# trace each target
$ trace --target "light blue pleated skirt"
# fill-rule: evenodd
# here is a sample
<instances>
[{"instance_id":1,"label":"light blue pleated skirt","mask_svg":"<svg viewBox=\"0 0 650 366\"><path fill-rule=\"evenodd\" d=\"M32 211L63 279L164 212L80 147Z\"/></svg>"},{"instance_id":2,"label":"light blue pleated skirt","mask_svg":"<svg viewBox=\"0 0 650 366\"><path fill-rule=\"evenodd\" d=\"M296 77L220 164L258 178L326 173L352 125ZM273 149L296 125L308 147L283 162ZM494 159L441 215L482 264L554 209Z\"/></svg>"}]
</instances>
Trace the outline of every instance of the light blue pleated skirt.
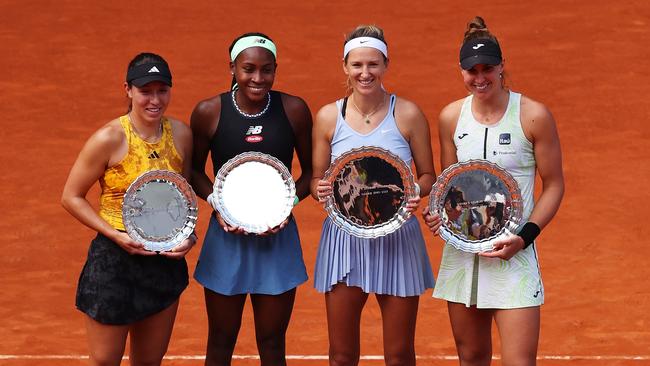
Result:
<instances>
[{"instance_id":1,"label":"light blue pleated skirt","mask_svg":"<svg viewBox=\"0 0 650 366\"><path fill-rule=\"evenodd\" d=\"M319 292L329 292L336 283L344 283L348 286L360 287L364 292L405 297L421 295L427 288L433 288L435 282L419 223L415 217L409 218L400 229L388 235L373 239L360 238L349 235L333 223L328 217L324 222L315 266L314 285Z\"/></svg>"},{"instance_id":2,"label":"light blue pleated skirt","mask_svg":"<svg viewBox=\"0 0 650 366\"><path fill-rule=\"evenodd\" d=\"M206 288L223 295L250 294L260 294L277 295L292 289L305 282L308 278L304 264L296 222L292 217L287 225L275 235L265 236L232 234L225 232L212 215L193 278Z\"/></svg>"}]
</instances>

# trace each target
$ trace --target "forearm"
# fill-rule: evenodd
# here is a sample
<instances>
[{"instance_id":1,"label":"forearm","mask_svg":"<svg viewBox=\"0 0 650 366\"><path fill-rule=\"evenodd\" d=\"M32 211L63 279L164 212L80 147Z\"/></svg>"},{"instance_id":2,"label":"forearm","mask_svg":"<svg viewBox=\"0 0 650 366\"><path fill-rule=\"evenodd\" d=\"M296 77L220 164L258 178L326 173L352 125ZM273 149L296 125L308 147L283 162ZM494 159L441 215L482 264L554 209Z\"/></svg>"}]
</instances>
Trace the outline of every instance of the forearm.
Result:
<instances>
[{"instance_id":1,"label":"forearm","mask_svg":"<svg viewBox=\"0 0 650 366\"><path fill-rule=\"evenodd\" d=\"M192 170L192 187L197 195L204 200L206 200L208 195L212 193L213 189L213 183L204 171Z\"/></svg>"},{"instance_id":2,"label":"forearm","mask_svg":"<svg viewBox=\"0 0 650 366\"><path fill-rule=\"evenodd\" d=\"M550 222L557 212L559 208L564 192L564 185L561 183L556 183L554 184L546 185L543 189L542 193L537 201L533 210L528 220L538 225L542 229Z\"/></svg>"},{"instance_id":3,"label":"forearm","mask_svg":"<svg viewBox=\"0 0 650 366\"><path fill-rule=\"evenodd\" d=\"M112 240L113 240L118 231L107 223L104 219L102 219L99 215L85 198L77 197L71 198L63 198L62 203L63 207L74 217L84 225L102 234Z\"/></svg>"},{"instance_id":4,"label":"forearm","mask_svg":"<svg viewBox=\"0 0 650 366\"><path fill-rule=\"evenodd\" d=\"M303 171L300 176L296 181L296 196L301 200L308 196L311 190L310 184L311 184L312 173L309 169L309 171Z\"/></svg>"}]
</instances>

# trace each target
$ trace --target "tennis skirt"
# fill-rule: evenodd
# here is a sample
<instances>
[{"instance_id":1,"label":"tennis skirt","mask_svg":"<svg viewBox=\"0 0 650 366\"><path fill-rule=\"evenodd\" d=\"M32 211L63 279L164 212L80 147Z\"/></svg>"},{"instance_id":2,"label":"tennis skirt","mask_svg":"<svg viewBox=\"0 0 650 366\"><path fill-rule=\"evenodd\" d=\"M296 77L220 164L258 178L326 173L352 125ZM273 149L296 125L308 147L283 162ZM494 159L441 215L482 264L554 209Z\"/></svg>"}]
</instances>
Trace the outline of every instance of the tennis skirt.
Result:
<instances>
[{"instance_id":1,"label":"tennis skirt","mask_svg":"<svg viewBox=\"0 0 650 366\"><path fill-rule=\"evenodd\" d=\"M142 320L167 308L177 300L188 284L188 269L185 259L173 259L162 256L153 256L131 255L101 233L91 243L87 258L79 279L76 297L76 307L98 322L113 325L125 325Z\"/></svg>"},{"instance_id":2,"label":"tennis skirt","mask_svg":"<svg viewBox=\"0 0 650 366\"><path fill-rule=\"evenodd\" d=\"M435 282L423 237L417 219L412 216L396 231L385 236L373 239L358 238L347 233L334 224L328 216L324 222L315 266L314 285L319 292L329 292L336 283L344 283L348 286L360 287L364 292L404 297L409 296L418 296L428 289L433 287Z\"/></svg>"},{"instance_id":3,"label":"tennis skirt","mask_svg":"<svg viewBox=\"0 0 650 366\"><path fill-rule=\"evenodd\" d=\"M194 275L195 279L204 287L214 292L225 295L250 294L257 294L278 295L294 288L308 280L295 218L291 217L287 225L276 234L267 236L234 234L225 232L213 215L212 215Z\"/></svg>"}]
</instances>

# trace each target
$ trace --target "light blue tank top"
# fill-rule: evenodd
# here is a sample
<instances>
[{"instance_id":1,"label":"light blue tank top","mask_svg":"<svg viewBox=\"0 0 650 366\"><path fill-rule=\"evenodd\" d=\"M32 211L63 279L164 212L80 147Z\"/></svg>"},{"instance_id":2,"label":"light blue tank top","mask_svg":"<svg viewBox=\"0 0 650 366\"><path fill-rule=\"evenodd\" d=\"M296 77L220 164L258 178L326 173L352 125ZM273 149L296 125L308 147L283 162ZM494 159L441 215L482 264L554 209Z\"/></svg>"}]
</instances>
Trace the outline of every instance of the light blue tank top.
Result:
<instances>
[{"instance_id":1,"label":"light blue tank top","mask_svg":"<svg viewBox=\"0 0 650 366\"><path fill-rule=\"evenodd\" d=\"M479 122L474 118L471 108L473 95L466 97L462 106L454 136L454 140L457 150L457 158L459 162L475 159L484 159L496 164L508 171L518 183L524 202L524 209L523 222L525 222L532 211L534 204L533 197L536 165L532 143L527 139L521 125L520 114L521 94L510 91L508 104L505 112L500 121L491 125L485 125Z\"/></svg>"},{"instance_id":2,"label":"light blue tank top","mask_svg":"<svg viewBox=\"0 0 650 366\"><path fill-rule=\"evenodd\" d=\"M354 148L365 146L373 146L382 148L391 152L397 155L409 166L411 165L412 157L410 146L397 127L394 115L396 96L391 94L389 108L385 117L376 128L367 134L362 134L352 129L345 119L342 114L343 98L336 102L338 113L335 130L331 144L331 157L332 161L342 154Z\"/></svg>"}]
</instances>

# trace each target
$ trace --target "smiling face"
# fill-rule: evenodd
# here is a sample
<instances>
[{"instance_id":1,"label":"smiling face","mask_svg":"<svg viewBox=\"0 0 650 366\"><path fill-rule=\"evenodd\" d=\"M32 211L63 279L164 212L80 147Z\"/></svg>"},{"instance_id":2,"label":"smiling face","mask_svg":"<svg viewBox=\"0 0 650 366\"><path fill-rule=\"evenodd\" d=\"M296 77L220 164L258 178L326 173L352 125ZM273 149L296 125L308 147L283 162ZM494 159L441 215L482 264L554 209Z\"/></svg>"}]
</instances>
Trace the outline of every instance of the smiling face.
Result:
<instances>
[{"instance_id":1,"label":"smiling face","mask_svg":"<svg viewBox=\"0 0 650 366\"><path fill-rule=\"evenodd\" d=\"M503 71L503 63L496 65L478 64L467 70L460 69L466 89L476 97L482 98L490 96L499 91L502 90L502 80L500 75Z\"/></svg>"},{"instance_id":2,"label":"smiling face","mask_svg":"<svg viewBox=\"0 0 650 366\"><path fill-rule=\"evenodd\" d=\"M131 104L132 112L139 120L146 121L150 123L156 123L160 121L169 104L171 97L171 87L164 83L157 81L153 81L140 87L132 86L125 84L126 91L128 96L131 100Z\"/></svg>"},{"instance_id":3,"label":"smiling face","mask_svg":"<svg viewBox=\"0 0 650 366\"><path fill-rule=\"evenodd\" d=\"M350 51L347 56L347 60L344 60L343 69L348 78L349 84L354 91L363 94L369 94L373 92L381 90L383 76L387 69L388 61L380 51L374 48L364 47L360 47Z\"/></svg>"},{"instance_id":4,"label":"smiling face","mask_svg":"<svg viewBox=\"0 0 650 366\"><path fill-rule=\"evenodd\" d=\"M276 64L275 59L272 53L266 49L259 47L251 47L241 52L234 61L229 64L239 88L237 95L238 100L245 98L254 103L264 101L267 94L273 86L276 68Z\"/></svg>"}]
</instances>

